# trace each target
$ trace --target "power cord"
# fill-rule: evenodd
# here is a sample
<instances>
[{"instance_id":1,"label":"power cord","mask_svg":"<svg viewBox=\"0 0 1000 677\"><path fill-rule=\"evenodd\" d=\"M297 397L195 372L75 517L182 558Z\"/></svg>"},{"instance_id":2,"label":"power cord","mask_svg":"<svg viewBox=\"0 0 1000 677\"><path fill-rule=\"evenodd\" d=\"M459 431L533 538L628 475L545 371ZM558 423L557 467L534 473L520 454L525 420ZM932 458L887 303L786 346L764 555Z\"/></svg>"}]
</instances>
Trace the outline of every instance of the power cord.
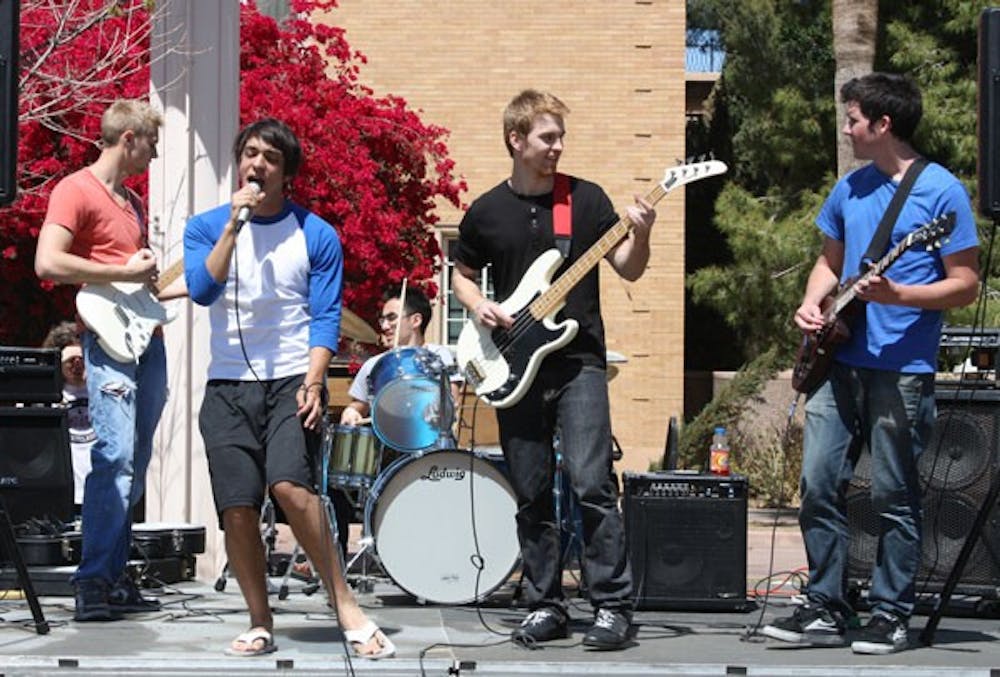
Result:
<instances>
[{"instance_id":1,"label":"power cord","mask_svg":"<svg viewBox=\"0 0 1000 677\"><path fill-rule=\"evenodd\" d=\"M781 508L786 505L785 486L784 480L787 470L787 451L790 446L791 431L793 427L795 414L802 394L797 392L790 405L782 438L782 446L786 451L782 456L780 473L778 509L774 513L774 517L772 521L769 554L768 575L764 580L770 581L775 575L774 568L775 547L778 522ZM756 623L746 629L745 633L740 637L740 641L749 642L760 642L764 641L759 632L772 595L772 588L769 584L765 589L760 611Z\"/></svg>"}]
</instances>

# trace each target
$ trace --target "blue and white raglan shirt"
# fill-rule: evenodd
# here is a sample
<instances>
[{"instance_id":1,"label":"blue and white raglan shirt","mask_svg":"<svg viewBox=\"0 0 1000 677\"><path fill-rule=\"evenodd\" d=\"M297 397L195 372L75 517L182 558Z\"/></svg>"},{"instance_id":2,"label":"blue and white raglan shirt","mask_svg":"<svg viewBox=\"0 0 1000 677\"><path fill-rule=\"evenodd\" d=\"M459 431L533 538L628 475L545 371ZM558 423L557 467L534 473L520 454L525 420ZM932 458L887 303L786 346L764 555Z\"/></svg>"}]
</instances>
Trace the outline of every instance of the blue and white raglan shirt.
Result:
<instances>
[{"instance_id":1,"label":"blue and white raglan shirt","mask_svg":"<svg viewBox=\"0 0 1000 677\"><path fill-rule=\"evenodd\" d=\"M205 262L230 217L231 209L229 203L192 217L186 227L184 237L185 276L190 297L196 304L209 306L211 333L211 358L207 378L245 381L277 379L304 373L309 369L309 349L320 345L336 352L340 330L343 253L337 232L327 221L287 200L282 211L274 217L255 217L239 231L226 283L218 283L207 270Z\"/></svg>"},{"instance_id":2,"label":"blue and white raglan shirt","mask_svg":"<svg viewBox=\"0 0 1000 677\"><path fill-rule=\"evenodd\" d=\"M889 267L884 276L900 284L911 285L929 284L946 277L942 257L979 245L969 196L964 186L946 168L930 162L918 177L904 203L890 237L890 248L923 225L950 212L955 212L954 230L931 251L920 245L910 248ZM942 312L905 306L868 303L851 328L851 338L837 352L835 360L849 366L907 373L933 373L936 368L942 322ZM881 171L872 163L853 171L838 181L817 216L816 223L824 235L844 243L845 248L841 283L859 274L859 264L899 184Z\"/></svg>"}]
</instances>

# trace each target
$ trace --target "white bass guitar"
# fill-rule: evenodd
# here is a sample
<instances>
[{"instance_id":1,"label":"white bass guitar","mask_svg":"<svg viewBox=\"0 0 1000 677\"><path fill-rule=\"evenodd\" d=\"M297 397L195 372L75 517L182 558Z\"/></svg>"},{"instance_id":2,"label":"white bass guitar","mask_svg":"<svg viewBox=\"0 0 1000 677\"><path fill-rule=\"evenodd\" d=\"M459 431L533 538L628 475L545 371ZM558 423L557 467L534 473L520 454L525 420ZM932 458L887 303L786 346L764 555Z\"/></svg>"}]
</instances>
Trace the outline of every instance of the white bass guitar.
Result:
<instances>
[{"instance_id":1,"label":"white bass guitar","mask_svg":"<svg viewBox=\"0 0 1000 677\"><path fill-rule=\"evenodd\" d=\"M112 357L120 362L137 362L149 345L156 328L173 320L176 315L164 307L146 284L129 282L115 282L104 284L88 284L81 288L76 297L77 310L85 325L97 335L99 345ZM182 259L169 267L159 278L157 285L158 290L162 290L177 278L183 271Z\"/></svg>"},{"instance_id":2,"label":"white bass guitar","mask_svg":"<svg viewBox=\"0 0 1000 677\"><path fill-rule=\"evenodd\" d=\"M529 388L545 356L569 343L578 331L578 322L570 318L556 324L555 317L565 304L567 295L581 279L627 236L633 225L626 216L612 227L556 280L549 282L564 260L557 249L551 249L541 254L531 265L512 294L499 305L515 320L509 329L484 327L471 317L465 324L457 342L457 359L459 367L482 400L497 408L507 408L517 403ZM713 160L677 166L666 170L664 177L644 199L654 205L674 188L726 172L728 167L721 161Z\"/></svg>"}]
</instances>

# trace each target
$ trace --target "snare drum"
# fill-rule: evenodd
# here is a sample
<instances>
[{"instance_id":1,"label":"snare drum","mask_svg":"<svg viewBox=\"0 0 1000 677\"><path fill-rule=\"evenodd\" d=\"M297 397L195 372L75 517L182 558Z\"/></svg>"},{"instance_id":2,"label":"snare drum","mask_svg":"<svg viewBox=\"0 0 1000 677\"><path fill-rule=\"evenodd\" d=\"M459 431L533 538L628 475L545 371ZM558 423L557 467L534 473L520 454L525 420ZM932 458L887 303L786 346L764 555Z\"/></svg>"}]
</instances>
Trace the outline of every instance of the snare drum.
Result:
<instances>
[{"instance_id":1,"label":"snare drum","mask_svg":"<svg viewBox=\"0 0 1000 677\"><path fill-rule=\"evenodd\" d=\"M355 487L368 486L378 473L381 460L381 447L369 426L333 425L328 433L332 436L328 470L328 477L331 486L342 487Z\"/></svg>"},{"instance_id":2,"label":"snare drum","mask_svg":"<svg viewBox=\"0 0 1000 677\"><path fill-rule=\"evenodd\" d=\"M404 347L385 352L376 362L370 374L369 391L374 398L372 406L372 422L375 433L385 445L402 452L418 452L430 448L444 435L450 434L454 413L448 382L444 383L444 406L441 405L442 385L439 380L443 369L441 358L426 349L417 347Z\"/></svg>"},{"instance_id":3,"label":"snare drum","mask_svg":"<svg viewBox=\"0 0 1000 677\"><path fill-rule=\"evenodd\" d=\"M421 600L444 604L461 604L484 599L509 579L520 557L515 523L516 499L507 479L493 463L479 454L452 450L436 450L424 454L403 456L379 476L369 495L365 515L367 532L374 537L376 552L384 570L399 587ZM483 567L481 573L473 564L478 547Z\"/></svg>"}]
</instances>

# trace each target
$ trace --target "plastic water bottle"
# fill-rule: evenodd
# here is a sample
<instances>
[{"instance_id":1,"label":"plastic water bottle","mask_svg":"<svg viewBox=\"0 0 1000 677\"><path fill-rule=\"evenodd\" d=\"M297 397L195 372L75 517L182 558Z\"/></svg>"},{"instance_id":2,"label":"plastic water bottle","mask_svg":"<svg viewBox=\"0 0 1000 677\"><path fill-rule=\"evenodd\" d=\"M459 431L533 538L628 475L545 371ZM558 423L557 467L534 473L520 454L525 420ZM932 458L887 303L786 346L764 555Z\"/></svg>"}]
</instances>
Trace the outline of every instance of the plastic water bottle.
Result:
<instances>
[{"instance_id":1,"label":"plastic water bottle","mask_svg":"<svg viewBox=\"0 0 1000 677\"><path fill-rule=\"evenodd\" d=\"M710 473L714 475L727 476L730 474L730 449L725 427L719 427L715 428L710 449L710 461L709 465Z\"/></svg>"}]
</instances>

